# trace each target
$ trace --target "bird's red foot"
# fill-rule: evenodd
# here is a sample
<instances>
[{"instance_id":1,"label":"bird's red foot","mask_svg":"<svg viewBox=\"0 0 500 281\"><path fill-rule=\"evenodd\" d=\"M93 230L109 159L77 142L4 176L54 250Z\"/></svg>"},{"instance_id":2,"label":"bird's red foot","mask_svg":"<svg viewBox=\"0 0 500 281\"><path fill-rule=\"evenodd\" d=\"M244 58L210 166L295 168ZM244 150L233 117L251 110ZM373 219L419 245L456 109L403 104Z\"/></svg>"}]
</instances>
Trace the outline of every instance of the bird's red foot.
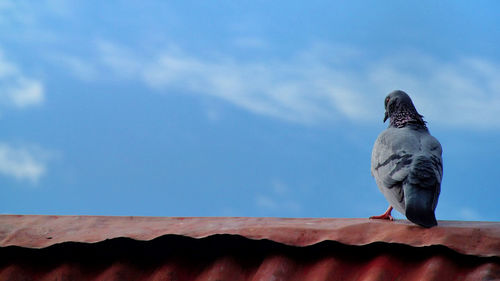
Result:
<instances>
[{"instance_id":1,"label":"bird's red foot","mask_svg":"<svg viewBox=\"0 0 500 281\"><path fill-rule=\"evenodd\" d=\"M393 208L394 207L390 206L389 207L384 214L376 216L372 216L368 218L371 219L384 219L388 220L393 221L394 219L391 214Z\"/></svg>"}]
</instances>

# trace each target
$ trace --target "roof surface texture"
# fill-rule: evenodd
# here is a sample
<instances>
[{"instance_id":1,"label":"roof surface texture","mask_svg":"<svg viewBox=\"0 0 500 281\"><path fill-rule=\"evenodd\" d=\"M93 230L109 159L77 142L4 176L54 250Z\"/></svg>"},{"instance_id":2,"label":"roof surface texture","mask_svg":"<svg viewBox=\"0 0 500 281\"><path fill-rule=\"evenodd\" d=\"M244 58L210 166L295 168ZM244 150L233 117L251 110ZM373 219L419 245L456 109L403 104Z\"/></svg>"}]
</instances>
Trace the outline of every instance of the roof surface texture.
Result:
<instances>
[{"instance_id":1,"label":"roof surface texture","mask_svg":"<svg viewBox=\"0 0 500 281\"><path fill-rule=\"evenodd\" d=\"M226 280L500 280L500 222L488 222L440 221L437 227L425 229L403 220L388 221L357 219L275 218L227 218L223 217L193 218L136 217L0 215L0 280Z\"/></svg>"}]
</instances>

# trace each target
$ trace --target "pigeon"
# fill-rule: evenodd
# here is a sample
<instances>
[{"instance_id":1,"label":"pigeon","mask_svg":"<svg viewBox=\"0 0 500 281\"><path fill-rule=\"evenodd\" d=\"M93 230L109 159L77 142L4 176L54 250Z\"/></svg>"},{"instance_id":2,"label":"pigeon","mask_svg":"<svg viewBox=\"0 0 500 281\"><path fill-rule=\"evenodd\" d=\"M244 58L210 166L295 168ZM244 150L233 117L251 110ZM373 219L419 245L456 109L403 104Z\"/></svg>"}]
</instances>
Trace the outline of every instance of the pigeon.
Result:
<instances>
[{"instance_id":1,"label":"pigeon","mask_svg":"<svg viewBox=\"0 0 500 281\"><path fill-rule=\"evenodd\" d=\"M371 172L380 190L390 205L386 212L379 216L372 216L371 219L386 219L393 220L391 213L393 208L406 216L409 221L426 228L436 226L435 210L440 192L443 172L442 159L442 147L438 140L430 134L422 115L418 113L409 95L399 89L390 93L385 99L385 116L383 122L390 118L390 125L377 137L372 151L371 166Z\"/></svg>"}]
</instances>

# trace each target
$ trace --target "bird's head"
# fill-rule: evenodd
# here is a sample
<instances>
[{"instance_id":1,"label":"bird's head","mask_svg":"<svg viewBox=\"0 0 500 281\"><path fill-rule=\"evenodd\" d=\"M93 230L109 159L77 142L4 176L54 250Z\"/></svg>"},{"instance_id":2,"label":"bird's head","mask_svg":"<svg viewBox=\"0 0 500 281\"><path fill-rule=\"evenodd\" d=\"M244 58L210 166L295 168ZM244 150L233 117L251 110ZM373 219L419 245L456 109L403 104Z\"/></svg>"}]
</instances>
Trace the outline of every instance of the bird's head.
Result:
<instances>
[{"instance_id":1,"label":"bird's head","mask_svg":"<svg viewBox=\"0 0 500 281\"><path fill-rule=\"evenodd\" d=\"M417 111L409 95L404 92L400 90L396 90L387 95L385 99L385 113L383 122L386 122L388 118L391 118L391 124L395 125L399 127L404 123L411 121L422 124L425 124L421 116ZM402 124L395 124L400 123Z\"/></svg>"}]
</instances>

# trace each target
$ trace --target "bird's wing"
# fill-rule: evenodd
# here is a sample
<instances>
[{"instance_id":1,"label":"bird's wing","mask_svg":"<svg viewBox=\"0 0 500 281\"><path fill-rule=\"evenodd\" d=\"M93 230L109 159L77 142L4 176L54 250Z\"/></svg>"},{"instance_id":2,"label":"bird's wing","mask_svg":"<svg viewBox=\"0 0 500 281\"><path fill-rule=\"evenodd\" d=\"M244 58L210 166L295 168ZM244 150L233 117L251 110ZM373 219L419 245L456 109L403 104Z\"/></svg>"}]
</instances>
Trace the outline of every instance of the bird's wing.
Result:
<instances>
[{"instance_id":1,"label":"bird's wing","mask_svg":"<svg viewBox=\"0 0 500 281\"><path fill-rule=\"evenodd\" d=\"M372 152L371 167L372 174L375 178L378 187L392 206L401 213L405 215L405 204L402 183L409 174L411 164L413 160L414 154L420 150L420 145L418 139L411 130L403 128L388 128L380 134L376 141Z\"/></svg>"},{"instance_id":2,"label":"bird's wing","mask_svg":"<svg viewBox=\"0 0 500 281\"><path fill-rule=\"evenodd\" d=\"M436 173L436 179L440 184L442 179L443 174L442 155L442 149L441 145L438 140L431 135L427 133L422 139L422 143L423 151L424 155L428 157L432 160L433 168Z\"/></svg>"},{"instance_id":3,"label":"bird's wing","mask_svg":"<svg viewBox=\"0 0 500 281\"><path fill-rule=\"evenodd\" d=\"M435 209L440 192L440 187L443 175L442 154L442 147L438 140L429 134L424 134L421 139L422 152L420 156L424 159L423 163L415 163L415 166L421 166L417 169L423 170L414 172L415 176L411 176L410 179L414 185L424 189L430 189L433 191L432 206L433 210Z\"/></svg>"},{"instance_id":4,"label":"bird's wing","mask_svg":"<svg viewBox=\"0 0 500 281\"><path fill-rule=\"evenodd\" d=\"M437 223L434 212L437 204L440 191L440 187L442 176L441 146L438 141L427 133L420 136L421 144L421 152L415 155L407 178L403 183L403 187L405 195L405 214L408 219L414 223L426 227L431 227L437 225Z\"/></svg>"}]
</instances>

